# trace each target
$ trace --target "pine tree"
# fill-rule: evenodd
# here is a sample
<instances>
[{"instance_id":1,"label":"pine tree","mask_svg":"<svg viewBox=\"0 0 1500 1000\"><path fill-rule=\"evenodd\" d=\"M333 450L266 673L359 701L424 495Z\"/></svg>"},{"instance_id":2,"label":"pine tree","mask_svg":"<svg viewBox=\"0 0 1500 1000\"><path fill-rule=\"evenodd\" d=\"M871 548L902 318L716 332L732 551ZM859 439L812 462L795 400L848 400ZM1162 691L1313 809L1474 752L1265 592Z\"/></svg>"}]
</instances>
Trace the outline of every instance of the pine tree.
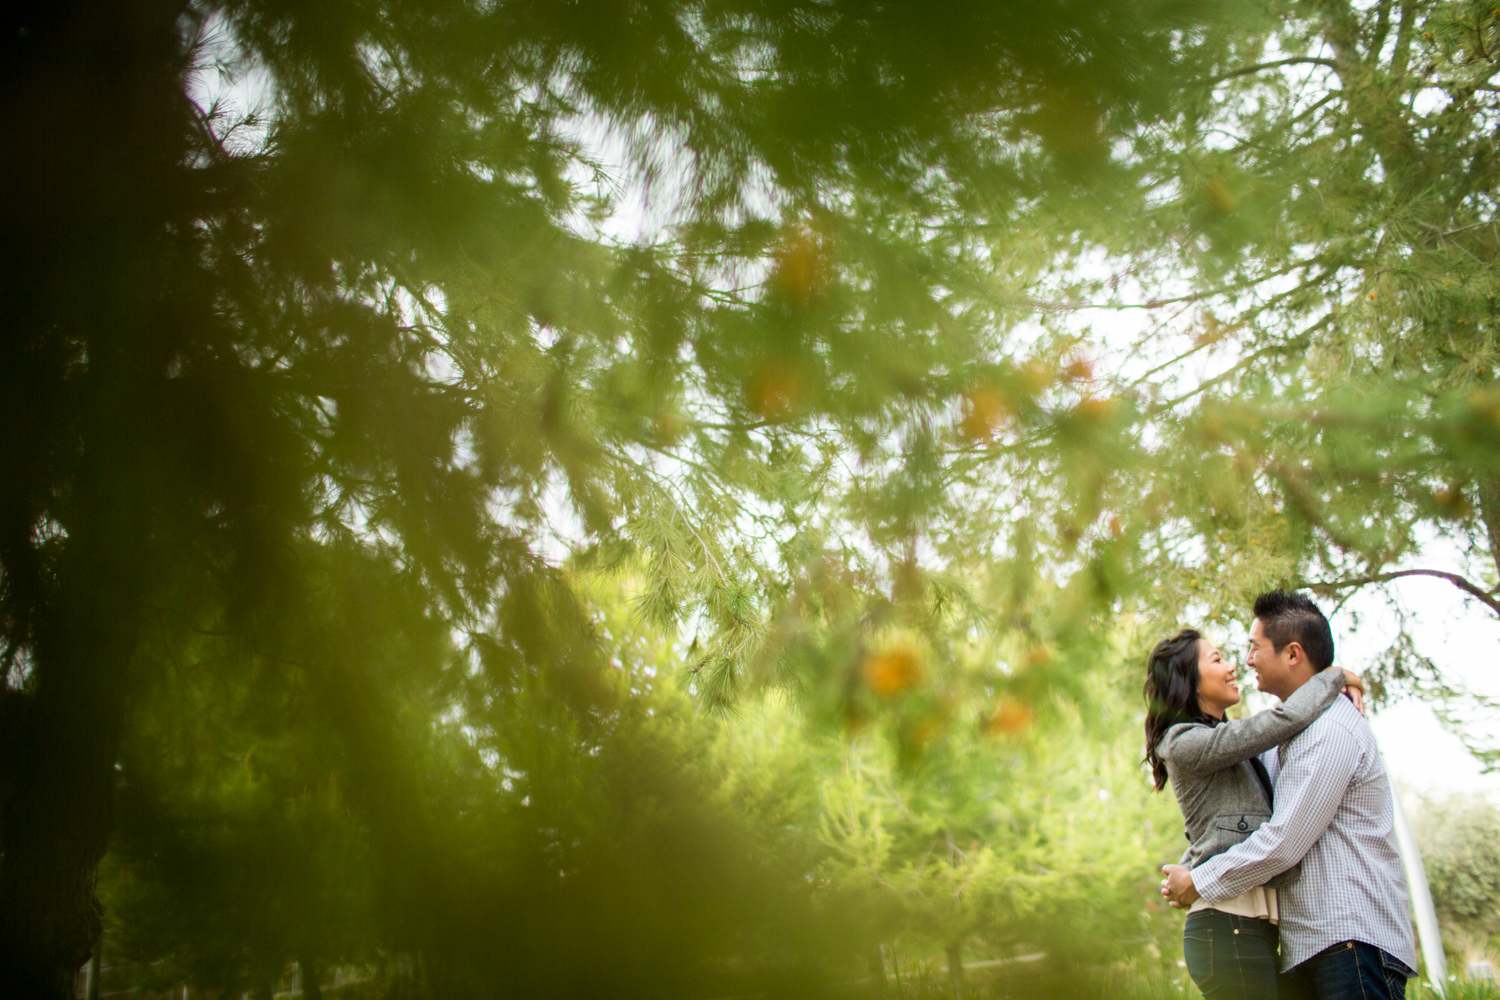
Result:
<instances>
[{"instance_id":1,"label":"pine tree","mask_svg":"<svg viewBox=\"0 0 1500 1000\"><path fill-rule=\"evenodd\" d=\"M1500 436L1494 321L1497 247L1493 208L1500 180L1494 153L1497 27L1493 6L1466 2L1381 2L1364 5L1319 0L1252 7L1234 31L1191 37L1199 78L1180 92L1174 111L1133 138L1143 185L1155 191L1146 210L1102 221L1095 245L1109 250L1108 271L1057 283L1060 291L1109 308L1143 305L1150 318L1130 348L1153 363L1133 365L1118 387L1138 400L1151 444L1127 530L1149 538L1140 572L1161 581L1160 603L1221 616L1264 587L1302 585L1340 602L1354 591L1411 576L1432 578L1499 614ZM1435 668L1403 634L1373 680L1443 693Z\"/></svg>"},{"instance_id":2,"label":"pine tree","mask_svg":"<svg viewBox=\"0 0 1500 1000\"><path fill-rule=\"evenodd\" d=\"M1058 386L1062 348L1033 352L1012 334L1027 277L1069 242L1078 207L1133 182L1111 140L1161 110L1155 97L1177 72L1176 32L1199 13L1173 4L780 4L725 2L202 4L37 4L15 10L0 43L5 332L0 341L0 610L7 670L0 910L0 993L60 999L99 933L94 873L109 841L117 782L126 782L145 714L170 662L214 672L225 658L199 656L204 633L230 635L257 670L225 673L297 692L352 766L348 786L389 869L427 834L401 723L404 697L437 709L460 676L545 671L584 719L601 697L600 651L549 537L608 562L639 552L652 568L645 606L660 619L699 622L704 693L720 699L767 658L776 614L819 589L890 607L889 595L946 594L920 566L944 519L964 514L949 475L992 447L997 426L1012 418L1048 457L1044 507L1089 507L1115 406ZM661 238L621 245L596 224L611 208L590 180L603 166L578 135L599 123L620 139L635 177L681 177L679 204ZM262 80L270 105L259 123L194 101L206 63ZM856 622L861 613L840 604L813 624ZM372 579L403 597L361 605ZM371 610L400 607L396 639ZM1030 241L1020 219L1060 220Z\"/></svg>"}]
</instances>

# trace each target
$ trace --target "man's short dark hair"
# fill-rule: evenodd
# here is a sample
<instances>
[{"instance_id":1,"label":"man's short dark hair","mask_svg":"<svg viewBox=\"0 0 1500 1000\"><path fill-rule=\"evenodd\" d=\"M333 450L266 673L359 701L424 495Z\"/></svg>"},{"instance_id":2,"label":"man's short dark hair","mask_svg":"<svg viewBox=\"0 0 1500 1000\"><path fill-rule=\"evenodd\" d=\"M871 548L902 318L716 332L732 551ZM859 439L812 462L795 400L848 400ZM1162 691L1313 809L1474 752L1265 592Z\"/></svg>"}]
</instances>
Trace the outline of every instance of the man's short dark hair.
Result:
<instances>
[{"instance_id":1,"label":"man's short dark hair","mask_svg":"<svg viewBox=\"0 0 1500 1000\"><path fill-rule=\"evenodd\" d=\"M1304 593L1288 592L1278 589L1258 596L1253 604L1254 616L1261 621L1264 634L1278 653L1294 640L1301 646L1309 661L1318 671L1332 665L1335 653L1334 642L1329 622L1318 607Z\"/></svg>"}]
</instances>

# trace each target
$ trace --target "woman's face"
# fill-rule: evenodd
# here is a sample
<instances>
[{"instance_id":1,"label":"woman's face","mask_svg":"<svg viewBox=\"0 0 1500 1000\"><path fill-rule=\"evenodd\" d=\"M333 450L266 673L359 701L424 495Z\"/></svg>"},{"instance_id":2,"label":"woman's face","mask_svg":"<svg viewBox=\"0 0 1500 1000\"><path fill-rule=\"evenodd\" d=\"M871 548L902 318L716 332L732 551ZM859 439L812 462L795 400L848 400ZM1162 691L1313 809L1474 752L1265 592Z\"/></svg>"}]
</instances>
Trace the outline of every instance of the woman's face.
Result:
<instances>
[{"instance_id":1,"label":"woman's face","mask_svg":"<svg viewBox=\"0 0 1500 1000\"><path fill-rule=\"evenodd\" d=\"M1205 639L1199 639L1199 673L1198 696L1200 708L1207 714L1221 718L1227 708L1236 704L1242 699L1235 678L1235 670L1222 656L1217 648Z\"/></svg>"}]
</instances>

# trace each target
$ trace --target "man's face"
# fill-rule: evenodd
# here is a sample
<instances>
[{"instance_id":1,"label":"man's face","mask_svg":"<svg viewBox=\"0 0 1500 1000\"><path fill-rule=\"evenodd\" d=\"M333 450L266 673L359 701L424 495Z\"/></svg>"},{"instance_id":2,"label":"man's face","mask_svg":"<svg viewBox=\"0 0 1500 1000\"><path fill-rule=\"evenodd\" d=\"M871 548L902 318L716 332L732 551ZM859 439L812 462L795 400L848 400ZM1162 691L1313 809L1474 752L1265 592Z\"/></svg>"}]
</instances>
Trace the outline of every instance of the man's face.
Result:
<instances>
[{"instance_id":1,"label":"man's face","mask_svg":"<svg viewBox=\"0 0 1500 1000\"><path fill-rule=\"evenodd\" d=\"M1292 677L1290 655L1294 645L1290 643L1278 654L1270 639L1265 636L1261 620L1257 618L1252 622L1247 664L1255 673L1258 690L1283 699Z\"/></svg>"}]
</instances>

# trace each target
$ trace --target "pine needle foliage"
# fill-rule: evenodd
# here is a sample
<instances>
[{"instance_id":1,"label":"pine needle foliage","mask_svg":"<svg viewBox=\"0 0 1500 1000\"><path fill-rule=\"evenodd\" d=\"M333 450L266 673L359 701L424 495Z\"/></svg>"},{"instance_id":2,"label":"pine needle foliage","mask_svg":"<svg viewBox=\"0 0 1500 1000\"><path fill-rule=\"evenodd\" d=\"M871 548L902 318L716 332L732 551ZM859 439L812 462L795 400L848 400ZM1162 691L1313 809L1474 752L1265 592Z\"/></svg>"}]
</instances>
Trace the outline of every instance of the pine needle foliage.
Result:
<instances>
[{"instance_id":1,"label":"pine needle foliage","mask_svg":"<svg viewBox=\"0 0 1500 1000\"><path fill-rule=\"evenodd\" d=\"M1307 586L1338 605L1355 591L1416 575L1458 588L1467 600L1498 614L1500 412L1495 381L1495 229L1496 21L1492 5L1454 2L1288 3L1247 6L1239 30L1190 40L1201 75L1180 91L1173 114L1134 135L1133 154L1146 196L1139 213L1116 217L1098 231L1096 267L1059 284L1058 328L1079 329L1080 301L1143 319L1092 339L1120 389L1132 395L1152 428L1141 515L1168 603L1218 617L1268 585ZM1377 692L1441 687L1431 662L1413 654L1405 634L1373 673Z\"/></svg>"},{"instance_id":2,"label":"pine needle foliage","mask_svg":"<svg viewBox=\"0 0 1500 1000\"><path fill-rule=\"evenodd\" d=\"M1215 15L1199 4L630 2L148 2L125 7L68 2L19 8L0 43L6 335L0 339L0 650L6 670L0 993L60 999L102 926L93 883L122 793L135 835L169 834L176 816L220 817L240 845L264 821L270 852L297 812L333 818L303 845L312 858L361 823L387 884L385 942L421 952L452 879L424 862L442 829L422 748L437 727L534 685L548 686L584 742L613 704L597 630L561 562L649 566L641 612L692 629L700 694L719 707L760 676L821 685L855 662L865 624L924 632L969 598L940 556L975 549L959 525L994 503L952 487L992 453L1010 456L1019 502L1068 510L1062 537L1080 539L1127 408L1063 384L1062 347L1018 334L1028 280L1073 241L1078 213L1134 183L1115 138L1165 113L1162 85L1184 73L1179 34ZM613 182L667 202L667 225L636 241L609 237ZM200 954L220 985L251 982L271 957ZM217 72L264 99L249 117L211 96ZM1011 564L1024 592L1035 534L1020 517ZM432 969L433 981L471 990L458 972ZM1026 444L998 443L1009 420ZM237 772L202 743L245 760ZM1096 559L1100 594L1116 586ZM263 901L297 889L266 883Z\"/></svg>"}]
</instances>

